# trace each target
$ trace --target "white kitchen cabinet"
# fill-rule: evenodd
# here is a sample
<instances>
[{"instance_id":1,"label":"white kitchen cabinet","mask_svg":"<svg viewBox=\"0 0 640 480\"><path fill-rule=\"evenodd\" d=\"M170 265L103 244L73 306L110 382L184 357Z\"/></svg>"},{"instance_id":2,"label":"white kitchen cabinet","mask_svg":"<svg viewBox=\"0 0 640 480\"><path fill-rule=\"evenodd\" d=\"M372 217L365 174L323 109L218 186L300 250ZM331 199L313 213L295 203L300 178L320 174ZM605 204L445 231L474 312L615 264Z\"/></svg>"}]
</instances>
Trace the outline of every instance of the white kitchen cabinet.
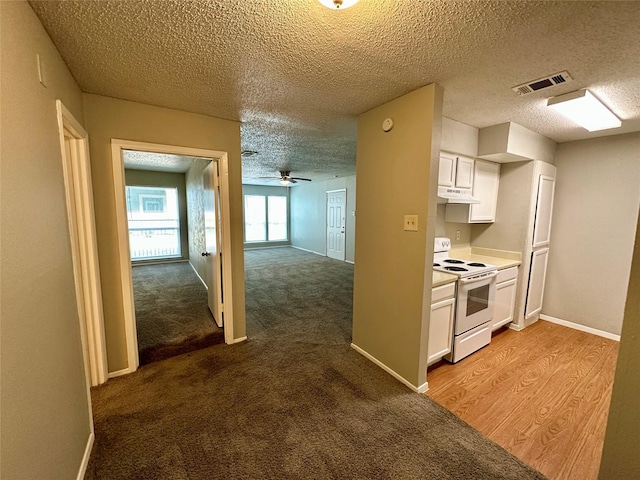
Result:
<instances>
[{"instance_id":1,"label":"white kitchen cabinet","mask_svg":"<svg viewBox=\"0 0 640 480\"><path fill-rule=\"evenodd\" d=\"M547 175L540 175L539 179L533 235L533 240L532 244L533 248L545 246L549 243L553 203L555 184L555 178Z\"/></svg>"},{"instance_id":2,"label":"white kitchen cabinet","mask_svg":"<svg viewBox=\"0 0 640 480\"><path fill-rule=\"evenodd\" d=\"M474 159L443 152L441 152L440 157L439 168L438 185L446 187L466 189L471 189L473 184L474 168Z\"/></svg>"},{"instance_id":3,"label":"white kitchen cabinet","mask_svg":"<svg viewBox=\"0 0 640 480\"><path fill-rule=\"evenodd\" d=\"M533 251L531 255L531 263L525 309L525 319L528 319L538 314L542 310L542 306L548 258L549 252L549 248L542 249Z\"/></svg>"},{"instance_id":4,"label":"white kitchen cabinet","mask_svg":"<svg viewBox=\"0 0 640 480\"><path fill-rule=\"evenodd\" d=\"M492 332L507 324L511 323L513 319L516 296L517 288L518 267L511 267L498 272L495 297L494 302L494 315L492 321Z\"/></svg>"},{"instance_id":5,"label":"white kitchen cabinet","mask_svg":"<svg viewBox=\"0 0 640 480\"><path fill-rule=\"evenodd\" d=\"M433 288L429 331L428 350L428 366L442 359L443 356L451 352L452 341L453 337L453 326L455 310L455 282Z\"/></svg>"},{"instance_id":6,"label":"white kitchen cabinet","mask_svg":"<svg viewBox=\"0 0 640 480\"><path fill-rule=\"evenodd\" d=\"M498 196L500 171L500 164L479 160L475 160L473 167L473 179L472 196L480 202L476 204L459 204L447 203L445 213L445 221L452 223L490 223L495 222Z\"/></svg>"}]
</instances>

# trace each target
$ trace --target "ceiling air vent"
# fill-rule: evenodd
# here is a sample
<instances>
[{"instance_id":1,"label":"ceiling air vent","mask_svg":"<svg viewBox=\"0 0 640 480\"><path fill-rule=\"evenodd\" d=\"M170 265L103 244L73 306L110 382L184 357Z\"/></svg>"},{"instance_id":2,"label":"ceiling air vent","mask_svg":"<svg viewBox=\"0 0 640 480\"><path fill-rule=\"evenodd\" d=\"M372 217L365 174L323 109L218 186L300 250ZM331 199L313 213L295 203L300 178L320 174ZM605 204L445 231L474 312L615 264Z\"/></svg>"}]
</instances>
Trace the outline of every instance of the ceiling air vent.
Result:
<instances>
[{"instance_id":1,"label":"ceiling air vent","mask_svg":"<svg viewBox=\"0 0 640 480\"><path fill-rule=\"evenodd\" d=\"M524 95L532 93L539 90L554 86L558 84L569 82L573 80L566 70L562 72L558 73L529 82L512 88L513 91L518 95Z\"/></svg>"}]
</instances>

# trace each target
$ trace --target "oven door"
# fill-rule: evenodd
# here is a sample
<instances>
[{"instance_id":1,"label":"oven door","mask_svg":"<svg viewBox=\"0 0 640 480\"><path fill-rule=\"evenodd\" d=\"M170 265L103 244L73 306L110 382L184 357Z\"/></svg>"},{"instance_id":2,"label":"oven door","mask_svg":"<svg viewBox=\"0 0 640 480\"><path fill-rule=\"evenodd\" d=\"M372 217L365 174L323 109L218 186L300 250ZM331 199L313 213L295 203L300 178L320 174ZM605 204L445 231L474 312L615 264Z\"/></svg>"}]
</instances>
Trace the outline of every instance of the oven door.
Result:
<instances>
[{"instance_id":1,"label":"oven door","mask_svg":"<svg viewBox=\"0 0 640 480\"><path fill-rule=\"evenodd\" d=\"M475 277L461 278L458 283L457 309L455 327L455 335L459 335L475 327L491 320L493 316L497 271L492 271Z\"/></svg>"}]
</instances>

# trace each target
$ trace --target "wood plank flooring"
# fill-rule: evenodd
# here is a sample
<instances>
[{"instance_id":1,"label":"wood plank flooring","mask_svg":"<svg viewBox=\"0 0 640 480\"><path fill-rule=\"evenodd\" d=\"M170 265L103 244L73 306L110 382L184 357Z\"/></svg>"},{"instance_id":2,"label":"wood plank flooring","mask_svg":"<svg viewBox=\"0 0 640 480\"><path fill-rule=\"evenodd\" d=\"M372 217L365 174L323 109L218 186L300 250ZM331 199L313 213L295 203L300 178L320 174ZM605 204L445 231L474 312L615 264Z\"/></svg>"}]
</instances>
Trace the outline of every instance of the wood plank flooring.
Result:
<instances>
[{"instance_id":1,"label":"wood plank flooring","mask_svg":"<svg viewBox=\"0 0 640 480\"><path fill-rule=\"evenodd\" d=\"M521 332L505 329L495 333L490 345L454 365L443 362L432 366L428 371L429 396L523 461L536 468L552 480L597 479L618 351L618 342L540 320Z\"/></svg>"}]
</instances>

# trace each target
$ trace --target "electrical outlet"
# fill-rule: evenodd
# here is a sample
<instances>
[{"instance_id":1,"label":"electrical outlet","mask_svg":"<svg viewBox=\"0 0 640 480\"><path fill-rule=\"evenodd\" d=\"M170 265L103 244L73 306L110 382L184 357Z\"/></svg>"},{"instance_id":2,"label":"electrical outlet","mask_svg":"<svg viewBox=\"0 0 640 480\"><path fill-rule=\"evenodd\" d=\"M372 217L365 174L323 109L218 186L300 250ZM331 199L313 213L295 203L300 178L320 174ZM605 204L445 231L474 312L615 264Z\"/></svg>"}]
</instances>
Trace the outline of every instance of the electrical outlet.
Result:
<instances>
[{"instance_id":1,"label":"electrical outlet","mask_svg":"<svg viewBox=\"0 0 640 480\"><path fill-rule=\"evenodd\" d=\"M418 215L405 215L404 218L404 230L407 231L418 231Z\"/></svg>"},{"instance_id":2,"label":"electrical outlet","mask_svg":"<svg viewBox=\"0 0 640 480\"><path fill-rule=\"evenodd\" d=\"M460 240L461 236L461 232L460 230L456 230L456 240Z\"/></svg>"}]
</instances>

